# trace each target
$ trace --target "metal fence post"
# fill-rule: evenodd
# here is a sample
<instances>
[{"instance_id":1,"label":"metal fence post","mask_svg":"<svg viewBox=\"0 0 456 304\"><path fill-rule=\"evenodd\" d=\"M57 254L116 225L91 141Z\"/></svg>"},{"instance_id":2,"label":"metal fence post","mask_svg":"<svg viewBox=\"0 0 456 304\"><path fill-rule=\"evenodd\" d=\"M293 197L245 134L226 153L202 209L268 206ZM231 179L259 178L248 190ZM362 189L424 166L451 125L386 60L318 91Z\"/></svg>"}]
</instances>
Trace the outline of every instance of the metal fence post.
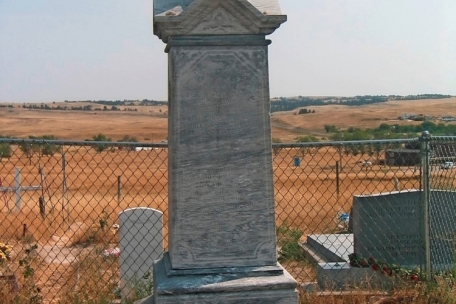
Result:
<instances>
[{"instance_id":1,"label":"metal fence post","mask_svg":"<svg viewBox=\"0 0 456 304\"><path fill-rule=\"evenodd\" d=\"M337 197L339 200L340 192L340 179L339 175L340 171L339 161L336 161L336 185Z\"/></svg>"},{"instance_id":2,"label":"metal fence post","mask_svg":"<svg viewBox=\"0 0 456 304\"><path fill-rule=\"evenodd\" d=\"M16 200L15 207L16 205L16 210L19 211L21 210L21 176L19 168L16 167L15 170L15 188Z\"/></svg>"},{"instance_id":3,"label":"metal fence post","mask_svg":"<svg viewBox=\"0 0 456 304\"><path fill-rule=\"evenodd\" d=\"M422 192L423 214L423 231L424 235L425 255L425 270L426 280L430 280L431 276L431 262L430 239L430 222L429 213L430 191L430 140L431 136L428 131L423 131L420 140L421 159L422 175Z\"/></svg>"},{"instance_id":4,"label":"metal fence post","mask_svg":"<svg viewBox=\"0 0 456 304\"><path fill-rule=\"evenodd\" d=\"M66 211L66 194L67 190L66 179L66 156L64 152L62 155L62 171L63 175L62 186L62 196L61 207L62 211L63 223L67 223L65 222L70 219L68 217L69 216L69 212L68 210L68 215L67 217Z\"/></svg>"},{"instance_id":5,"label":"metal fence post","mask_svg":"<svg viewBox=\"0 0 456 304\"><path fill-rule=\"evenodd\" d=\"M117 195L118 205L119 207L122 199L122 191L121 193L122 186L122 182L121 180L122 176L118 176L117 179Z\"/></svg>"}]
</instances>

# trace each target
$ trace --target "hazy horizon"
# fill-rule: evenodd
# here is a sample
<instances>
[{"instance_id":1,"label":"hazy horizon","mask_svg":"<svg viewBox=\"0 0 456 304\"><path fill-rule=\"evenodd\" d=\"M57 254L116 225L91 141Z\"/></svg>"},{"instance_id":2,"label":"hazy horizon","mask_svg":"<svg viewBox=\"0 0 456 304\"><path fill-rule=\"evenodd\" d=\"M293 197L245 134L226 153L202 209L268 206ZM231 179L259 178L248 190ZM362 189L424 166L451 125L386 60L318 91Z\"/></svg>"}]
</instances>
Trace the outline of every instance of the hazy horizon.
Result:
<instances>
[{"instance_id":1,"label":"hazy horizon","mask_svg":"<svg viewBox=\"0 0 456 304\"><path fill-rule=\"evenodd\" d=\"M317 99L320 98L352 98L358 96L398 96L405 97L409 96L428 95L449 95L451 94L429 93L425 93L423 94L418 94L396 95L387 95L383 94L375 95L364 95L342 96L325 95L317 96L296 95L294 96L272 96L271 99L290 98L290 99L295 98L303 97L312 99L313 98ZM67 103L74 102L91 102L95 103L98 101L141 101L145 99L96 99L74 100L70 100L63 100L55 101L57 100L41 101L28 102L16 101L17 102L0 101L0 103L21 103L30 104L32 103L37 104L45 103L50 103L57 102L55 103L69 102ZM152 100L160 102L168 102L167 98L162 100L156 99L147 99ZM420 99L405 99L402 101L407 101L420 100ZM441 98L429 98L429 100L438 100ZM456 95L452 95L446 98L455 98Z\"/></svg>"}]
</instances>

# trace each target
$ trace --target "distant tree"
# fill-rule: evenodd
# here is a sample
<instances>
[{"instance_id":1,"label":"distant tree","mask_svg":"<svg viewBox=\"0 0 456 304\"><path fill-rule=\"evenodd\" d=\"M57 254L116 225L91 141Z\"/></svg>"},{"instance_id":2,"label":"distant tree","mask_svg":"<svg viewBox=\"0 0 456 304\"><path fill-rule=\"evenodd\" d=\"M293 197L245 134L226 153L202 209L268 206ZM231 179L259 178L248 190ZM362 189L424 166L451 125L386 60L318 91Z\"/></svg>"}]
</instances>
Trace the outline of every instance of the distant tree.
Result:
<instances>
[{"instance_id":1,"label":"distant tree","mask_svg":"<svg viewBox=\"0 0 456 304\"><path fill-rule=\"evenodd\" d=\"M23 142L18 145L20 149L29 160L30 165L31 163L31 159L32 159L34 154L38 154L40 150L38 144L31 142L33 143L27 142ZM33 136L29 136L29 139L37 139Z\"/></svg>"},{"instance_id":2,"label":"distant tree","mask_svg":"<svg viewBox=\"0 0 456 304\"><path fill-rule=\"evenodd\" d=\"M391 126L385 123L382 123L379 127L378 129L382 131L389 131L391 128Z\"/></svg>"},{"instance_id":3,"label":"distant tree","mask_svg":"<svg viewBox=\"0 0 456 304\"><path fill-rule=\"evenodd\" d=\"M336 127L333 125L324 125L324 130L325 128L326 133L333 133L337 131Z\"/></svg>"},{"instance_id":4,"label":"distant tree","mask_svg":"<svg viewBox=\"0 0 456 304\"><path fill-rule=\"evenodd\" d=\"M340 170L342 171L344 167L343 166L343 154L347 154L346 150L346 146L343 144L339 144L335 146L336 151L337 150L339 157L340 166ZM344 132L337 132L331 136L331 140L336 141L345 141Z\"/></svg>"},{"instance_id":5,"label":"distant tree","mask_svg":"<svg viewBox=\"0 0 456 304\"><path fill-rule=\"evenodd\" d=\"M111 142L111 139L109 138L105 135L101 133L100 133L97 135L93 136L93 141L98 142ZM93 148L99 153L108 148L110 146L107 144L98 144L93 146Z\"/></svg>"},{"instance_id":6,"label":"distant tree","mask_svg":"<svg viewBox=\"0 0 456 304\"><path fill-rule=\"evenodd\" d=\"M43 155L47 155L51 156L55 154L59 149L60 148L59 146L54 144L46 143L47 140L56 140L56 138L52 135L45 135L40 138L44 140L44 143L40 146L41 154Z\"/></svg>"},{"instance_id":7,"label":"distant tree","mask_svg":"<svg viewBox=\"0 0 456 304\"><path fill-rule=\"evenodd\" d=\"M319 142L319 140L317 137L310 135L306 136L302 136L295 138L296 142L301 143ZM307 154L311 154L310 155L314 154L318 152L318 148L312 147L302 147L298 149L300 150L299 151L303 157Z\"/></svg>"},{"instance_id":8,"label":"distant tree","mask_svg":"<svg viewBox=\"0 0 456 304\"><path fill-rule=\"evenodd\" d=\"M310 135L306 136L302 136L298 137L295 138L296 142L319 142L319 139L317 137Z\"/></svg>"},{"instance_id":9,"label":"distant tree","mask_svg":"<svg viewBox=\"0 0 456 304\"><path fill-rule=\"evenodd\" d=\"M0 143L0 159L5 158L10 158L12 156L12 152L11 145L8 143ZM4 138L5 137L0 135L0 138Z\"/></svg>"},{"instance_id":10,"label":"distant tree","mask_svg":"<svg viewBox=\"0 0 456 304\"><path fill-rule=\"evenodd\" d=\"M117 141L120 142L138 142L138 141L137 137L133 136L125 135L124 137ZM135 147L133 146L129 146L130 151L131 150L134 150Z\"/></svg>"},{"instance_id":11,"label":"distant tree","mask_svg":"<svg viewBox=\"0 0 456 304\"><path fill-rule=\"evenodd\" d=\"M119 141L118 139L118 142L138 142L138 139L134 136L124 135L126 136L122 137Z\"/></svg>"}]
</instances>

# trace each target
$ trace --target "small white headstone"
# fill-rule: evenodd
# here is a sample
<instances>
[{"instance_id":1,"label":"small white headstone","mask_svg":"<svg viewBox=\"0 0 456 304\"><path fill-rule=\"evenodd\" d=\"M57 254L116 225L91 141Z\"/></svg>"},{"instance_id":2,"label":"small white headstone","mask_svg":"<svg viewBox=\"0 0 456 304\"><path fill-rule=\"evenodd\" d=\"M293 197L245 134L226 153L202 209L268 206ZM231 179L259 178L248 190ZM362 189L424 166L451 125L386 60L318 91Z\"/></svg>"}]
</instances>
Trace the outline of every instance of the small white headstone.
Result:
<instances>
[{"instance_id":1,"label":"small white headstone","mask_svg":"<svg viewBox=\"0 0 456 304\"><path fill-rule=\"evenodd\" d=\"M142 207L138 207L125 210L119 214L120 230L119 229L120 241L120 265L122 288L122 295L128 297L131 288L136 288L145 289L151 286L153 269L152 269L154 261L160 259L163 253L163 212L154 209Z\"/></svg>"}]
</instances>

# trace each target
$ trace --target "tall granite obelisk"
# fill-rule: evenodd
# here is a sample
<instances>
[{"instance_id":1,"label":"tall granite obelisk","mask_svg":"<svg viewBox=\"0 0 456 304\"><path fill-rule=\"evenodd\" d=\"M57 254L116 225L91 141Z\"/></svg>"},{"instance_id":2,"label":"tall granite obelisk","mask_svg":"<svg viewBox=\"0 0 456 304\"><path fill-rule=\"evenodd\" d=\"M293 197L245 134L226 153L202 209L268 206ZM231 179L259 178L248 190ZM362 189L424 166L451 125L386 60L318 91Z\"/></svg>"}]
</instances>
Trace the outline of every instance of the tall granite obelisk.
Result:
<instances>
[{"instance_id":1,"label":"tall granite obelisk","mask_svg":"<svg viewBox=\"0 0 456 304\"><path fill-rule=\"evenodd\" d=\"M293 278L277 263L270 123L269 115L270 105L268 67L268 46L271 42L264 37L275 31L287 18L282 14L277 0L154 0L154 33L167 44L166 51L169 57L169 251L154 266L154 295L148 300L158 304L167 303L256 303L261 304L284 303L298 303L297 285Z\"/></svg>"}]
</instances>

